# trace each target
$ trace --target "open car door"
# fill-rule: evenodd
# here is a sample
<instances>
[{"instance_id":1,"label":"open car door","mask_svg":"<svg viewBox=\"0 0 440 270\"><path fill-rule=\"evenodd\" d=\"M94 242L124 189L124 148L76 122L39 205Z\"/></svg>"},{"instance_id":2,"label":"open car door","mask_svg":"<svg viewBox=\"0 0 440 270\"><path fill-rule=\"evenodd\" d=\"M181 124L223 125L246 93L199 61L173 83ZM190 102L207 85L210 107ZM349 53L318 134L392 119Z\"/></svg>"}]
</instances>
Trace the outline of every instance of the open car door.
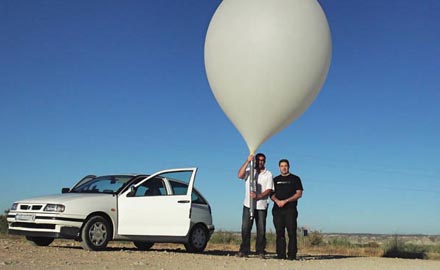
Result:
<instances>
[{"instance_id":1,"label":"open car door","mask_svg":"<svg viewBox=\"0 0 440 270\"><path fill-rule=\"evenodd\" d=\"M118 234L125 235L172 236L185 236L188 232L190 225L191 197L195 179L197 168L184 168L180 169L173 169L161 171L154 174L139 182L130 189L118 196Z\"/></svg>"}]
</instances>

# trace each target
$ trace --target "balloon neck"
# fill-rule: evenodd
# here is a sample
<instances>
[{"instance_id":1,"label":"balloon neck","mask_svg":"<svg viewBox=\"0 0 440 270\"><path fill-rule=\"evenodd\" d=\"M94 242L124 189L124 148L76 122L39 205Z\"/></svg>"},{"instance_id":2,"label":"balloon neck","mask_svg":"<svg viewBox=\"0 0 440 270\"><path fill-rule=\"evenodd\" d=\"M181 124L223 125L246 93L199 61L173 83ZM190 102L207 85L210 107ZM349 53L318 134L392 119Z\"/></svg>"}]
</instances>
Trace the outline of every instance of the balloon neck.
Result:
<instances>
[{"instance_id":1,"label":"balloon neck","mask_svg":"<svg viewBox=\"0 0 440 270\"><path fill-rule=\"evenodd\" d=\"M256 145L250 146L252 145L247 144L247 146L249 150L250 155L255 155L256 151L257 151L259 146L257 147L254 146Z\"/></svg>"}]
</instances>

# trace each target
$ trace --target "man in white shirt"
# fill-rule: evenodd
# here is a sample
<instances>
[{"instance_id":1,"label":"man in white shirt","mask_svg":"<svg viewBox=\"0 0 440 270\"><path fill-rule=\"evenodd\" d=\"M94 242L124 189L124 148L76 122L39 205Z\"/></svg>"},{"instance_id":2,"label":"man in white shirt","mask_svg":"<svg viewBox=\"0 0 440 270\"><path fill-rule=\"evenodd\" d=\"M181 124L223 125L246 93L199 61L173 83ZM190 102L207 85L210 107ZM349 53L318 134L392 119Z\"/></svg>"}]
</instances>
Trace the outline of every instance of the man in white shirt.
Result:
<instances>
[{"instance_id":1,"label":"man in white shirt","mask_svg":"<svg viewBox=\"0 0 440 270\"><path fill-rule=\"evenodd\" d=\"M265 236L266 230L266 222L268 203L268 199L273 190L273 177L271 172L265 168L266 156L259 152L255 157L255 171L256 191L251 193L250 184L250 169L248 169L248 164L252 161L254 157L253 155L249 155L247 159L238 172L238 178L245 180L246 189L243 207L242 222L241 235L242 233L242 241L238 255L240 257L247 257L250 253L250 248L251 232L253 224L253 219L250 218L250 198L252 198L255 203L253 216L255 220L257 229L256 250L257 255L264 258L265 254L266 240Z\"/></svg>"}]
</instances>

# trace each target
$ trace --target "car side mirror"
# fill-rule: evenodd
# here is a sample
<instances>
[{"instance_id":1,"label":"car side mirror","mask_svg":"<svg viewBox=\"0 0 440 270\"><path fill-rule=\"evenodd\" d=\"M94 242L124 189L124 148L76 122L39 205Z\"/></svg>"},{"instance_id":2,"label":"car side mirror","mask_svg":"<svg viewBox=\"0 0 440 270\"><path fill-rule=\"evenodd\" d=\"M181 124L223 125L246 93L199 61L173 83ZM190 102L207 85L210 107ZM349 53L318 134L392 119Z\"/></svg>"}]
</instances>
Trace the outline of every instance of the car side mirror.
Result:
<instances>
[{"instance_id":1,"label":"car side mirror","mask_svg":"<svg viewBox=\"0 0 440 270\"><path fill-rule=\"evenodd\" d=\"M136 188L133 186L131 186L130 189L130 191L127 195L127 197L134 197L136 192Z\"/></svg>"},{"instance_id":2,"label":"car side mirror","mask_svg":"<svg viewBox=\"0 0 440 270\"><path fill-rule=\"evenodd\" d=\"M61 193L64 193L62 194L70 192L70 188L62 188Z\"/></svg>"}]
</instances>

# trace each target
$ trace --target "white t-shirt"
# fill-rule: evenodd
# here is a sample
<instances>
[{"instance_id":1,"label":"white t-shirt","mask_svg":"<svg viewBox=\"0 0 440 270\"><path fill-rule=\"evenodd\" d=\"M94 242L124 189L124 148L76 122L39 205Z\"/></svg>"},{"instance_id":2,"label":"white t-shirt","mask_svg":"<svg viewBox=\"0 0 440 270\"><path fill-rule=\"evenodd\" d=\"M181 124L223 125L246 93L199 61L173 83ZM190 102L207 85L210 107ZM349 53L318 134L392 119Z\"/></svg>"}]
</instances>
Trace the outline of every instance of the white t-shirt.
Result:
<instances>
[{"instance_id":1,"label":"white t-shirt","mask_svg":"<svg viewBox=\"0 0 440 270\"><path fill-rule=\"evenodd\" d=\"M266 169L258 175L255 171L255 173L254 178L255 176L257 190L256 194L260 194L264 192L265 190L269 189L273 190L274 189L273 178L272 173ZM250 208L250 172L249 167L246 171L245 192L244 206ZM263 210L267 209L268 205L268 198L270 197L270 193L266 198L258 200L257 199L256 209L259 210Z\"/></svg>"}]
</instances>

